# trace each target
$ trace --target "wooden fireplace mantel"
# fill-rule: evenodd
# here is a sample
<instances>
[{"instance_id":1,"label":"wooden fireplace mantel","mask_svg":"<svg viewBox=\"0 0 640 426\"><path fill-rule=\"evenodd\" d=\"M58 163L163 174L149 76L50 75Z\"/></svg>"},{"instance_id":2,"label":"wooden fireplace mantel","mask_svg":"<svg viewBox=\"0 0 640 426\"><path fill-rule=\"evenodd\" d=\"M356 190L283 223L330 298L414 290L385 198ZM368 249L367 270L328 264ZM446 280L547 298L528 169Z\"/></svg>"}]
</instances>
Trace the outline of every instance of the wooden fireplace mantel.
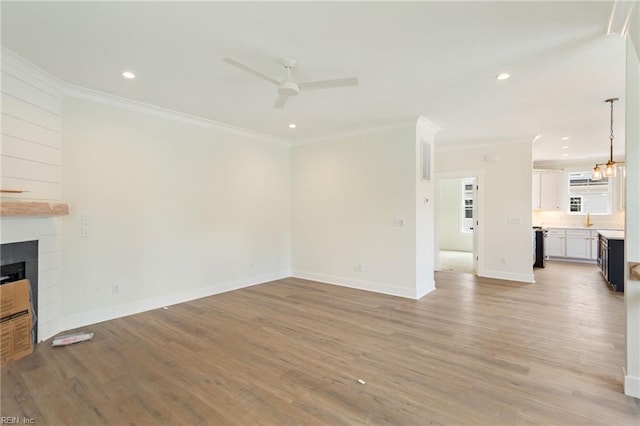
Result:
<instances>
[{"instance_id":1,"label":"wooden fireplace mantel","mask_svg":"<svg viewBox=\"0 0 640 426\"><path fill-rule=\"evenodd\" d=\"M41 202L19 201L10 201L2 200L0 203L0 216L5 217L28 217L60 216L69 215L69 206L67 203L57 202Z\"/></svg>"}]
</instances>

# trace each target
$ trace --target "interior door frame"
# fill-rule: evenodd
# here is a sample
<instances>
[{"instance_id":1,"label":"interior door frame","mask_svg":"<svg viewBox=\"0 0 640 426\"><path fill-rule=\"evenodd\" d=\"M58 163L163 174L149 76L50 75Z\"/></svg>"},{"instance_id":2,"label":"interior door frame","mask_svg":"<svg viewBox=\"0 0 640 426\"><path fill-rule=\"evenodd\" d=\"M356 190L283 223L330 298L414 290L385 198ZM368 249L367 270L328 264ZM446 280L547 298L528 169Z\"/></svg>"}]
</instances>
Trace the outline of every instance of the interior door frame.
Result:
<instances>
[{"instance_id":1,"label":"interior door frame","mask_svg":"<svg viewBox=\"0 0 640 426\"><path fill-rule=\"evenodd\" d=\"M475 197L474 202L474 218L476 222L474 225L474 234L473 238L474 242L473 253L475 272L476 275L483 276L484 272L484 240L485 242L484 230L484 170L480 169L471 169L446 172L440 172L435 174L435 183L434 187L436 196L435 217L435 234L436 248L434 251L434 265L437 269L440 264L439 251L440 253L440 241L438 228L439 220L440 181L447 179L459 179L472 177L476 179L476 184L478 189L474 192Z\"/></svg>"}]
</instances>

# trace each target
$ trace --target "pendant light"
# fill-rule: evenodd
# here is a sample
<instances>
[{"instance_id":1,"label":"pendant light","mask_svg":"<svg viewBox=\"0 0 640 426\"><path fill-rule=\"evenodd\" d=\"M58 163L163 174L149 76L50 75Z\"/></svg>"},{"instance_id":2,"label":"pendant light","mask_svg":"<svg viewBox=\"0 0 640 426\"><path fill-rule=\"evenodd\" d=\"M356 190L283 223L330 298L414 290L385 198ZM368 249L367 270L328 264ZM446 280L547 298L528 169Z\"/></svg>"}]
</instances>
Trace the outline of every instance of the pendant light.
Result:
<instances>
[{"instance_id":1,"label":"pendant light","mask_svg":"<svg viewBox=\"0 0 640 426\"><path fill-rule=\"evenodd\" d=\"M613 142L614 138L613 129L613 103L619 100L619 98L611 98L604 101L610 103L610 134L609 138L610 142L610 155L609 160L605 163L595 165L592 171L592 175L591 180L600 180L604 177L611 177L615 176L616 170L616 164L620 164L613 161ZM600 166L604 166L604 170L601 169Z\"/></svg>"}]
</instances>

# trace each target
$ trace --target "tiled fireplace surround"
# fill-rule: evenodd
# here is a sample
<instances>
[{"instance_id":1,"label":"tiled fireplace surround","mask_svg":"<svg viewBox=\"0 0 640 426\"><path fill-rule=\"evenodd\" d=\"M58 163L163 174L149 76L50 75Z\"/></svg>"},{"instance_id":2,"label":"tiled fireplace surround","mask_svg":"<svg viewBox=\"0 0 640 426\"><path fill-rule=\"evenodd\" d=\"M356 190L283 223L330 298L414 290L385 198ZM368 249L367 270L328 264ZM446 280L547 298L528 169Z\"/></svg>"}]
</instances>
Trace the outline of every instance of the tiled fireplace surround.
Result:
<instances>
[{"instance_id":1,"label":"tiled fireplace surround","mask_svg":"<svg viewBox=\"0 0 640 426\"><path fill-rule=\"evenodd\" d=\"M2 217L0 244L38 240L38 305L37 310L38 314L37 329L38 341L46 340L61 331L61 293L60 288L61 270L60 237L61 217Z\"/></svg>"}]
</instances>

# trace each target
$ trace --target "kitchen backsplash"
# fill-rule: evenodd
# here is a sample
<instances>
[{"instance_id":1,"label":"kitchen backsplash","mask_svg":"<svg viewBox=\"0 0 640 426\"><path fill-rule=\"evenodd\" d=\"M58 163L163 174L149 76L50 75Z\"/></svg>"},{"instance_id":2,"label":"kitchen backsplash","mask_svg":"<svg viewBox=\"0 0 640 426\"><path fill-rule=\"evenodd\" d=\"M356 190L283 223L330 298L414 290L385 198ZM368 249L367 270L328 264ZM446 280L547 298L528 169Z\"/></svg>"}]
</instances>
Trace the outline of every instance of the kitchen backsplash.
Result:
<instances>
[{"instance_id":1,"label":"kitchen backsplash","mask_svg":"<svg viewBox=\"0 0 640 426\"><path fill-rule=\"evenodd\" d=\"M568 215L562 212L556 211L534 211L532 222L534 226L567 228L576 227L585 227L586 223L586 215ZM590 227L596 229L600 228L605 229L624 229L625 219L625 213L622 211L611 215L590 215L590 222L594 225Z\"/></svg>"}]
</instances>

